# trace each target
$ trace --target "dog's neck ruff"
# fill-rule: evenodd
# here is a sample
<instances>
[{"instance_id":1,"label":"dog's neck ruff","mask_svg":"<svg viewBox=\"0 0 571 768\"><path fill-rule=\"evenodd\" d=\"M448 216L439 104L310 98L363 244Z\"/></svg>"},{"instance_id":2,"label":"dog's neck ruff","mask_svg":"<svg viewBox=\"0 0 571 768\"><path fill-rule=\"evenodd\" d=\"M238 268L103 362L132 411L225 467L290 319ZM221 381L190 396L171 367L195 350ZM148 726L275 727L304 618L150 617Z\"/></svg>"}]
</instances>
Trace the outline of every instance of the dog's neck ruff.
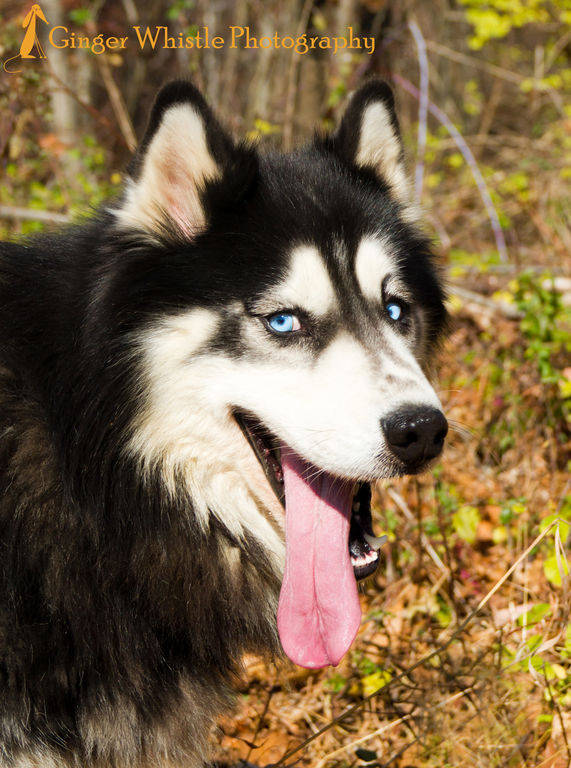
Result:
<instances>
[{"instance_id":1,"label":"dog's neck ruff","mask_svg":"<svg viewBox=\"0 0 571 768\"><path fill-rule=\"evenodd\" d=\"M176 470L170 465L167 457L162 466L163 481L169 491L174 491L179 496L188 494L192 512L206 535L212 529L212 518L216 519L217 529L227 533L227 539L248 551L248 542L254 542L260 547L277 577L281 579L284 567L285 553L283 522L266 507L266 500L273 492L267 487L258 467L252 472L249 465L255 462L246 461L242 464L236 455L236 463L231 466L222 462L210 462L201 457L191 458ZM274 507L279 505L274 499ZM173 490L173 478L176 484Z\"/></svg>"}]
</instances>

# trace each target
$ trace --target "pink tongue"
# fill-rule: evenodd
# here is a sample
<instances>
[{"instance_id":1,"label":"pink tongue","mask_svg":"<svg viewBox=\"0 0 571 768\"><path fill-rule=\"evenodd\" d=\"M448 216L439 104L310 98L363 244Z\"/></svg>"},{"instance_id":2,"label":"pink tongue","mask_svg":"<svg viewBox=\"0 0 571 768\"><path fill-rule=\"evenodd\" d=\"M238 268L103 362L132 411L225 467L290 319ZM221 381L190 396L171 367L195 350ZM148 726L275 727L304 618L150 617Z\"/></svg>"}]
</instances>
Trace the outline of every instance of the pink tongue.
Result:
<instances>
[{"instance_id":1,"label":"pink tongue","mask_svg":"<svg viewBox=\"0 0 571 768\"><path fill-rule=\"evenodd\" d=\"M292 661L302 667L316 668L337 664L349 648L359 628L361 613L356 582L350 560L348 545L353 485L321 472L285 447L282 456L286 504L286 555L285 572L280 594L277 620L280 639L285 652Z\"/></svg>"}]
</instances>

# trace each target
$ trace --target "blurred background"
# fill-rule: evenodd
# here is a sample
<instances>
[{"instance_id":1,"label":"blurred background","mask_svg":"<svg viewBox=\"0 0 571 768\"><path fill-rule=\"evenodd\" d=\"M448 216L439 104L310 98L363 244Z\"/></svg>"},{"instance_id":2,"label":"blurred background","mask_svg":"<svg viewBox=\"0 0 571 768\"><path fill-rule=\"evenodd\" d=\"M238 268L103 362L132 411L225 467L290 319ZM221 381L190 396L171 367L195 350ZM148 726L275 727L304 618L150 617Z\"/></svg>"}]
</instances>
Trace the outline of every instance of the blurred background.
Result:
<instances>
[{"instance_id":1,"label":"blurred background","mask_svg":"<svg viewBox=\"0 0 571 768\"><path fill-rule=\"evenodd\" d=\"M453 427L447 449L434 474L379 485L374 498L376 531L389 535L382 569L364 588L364 625L352 652L333 670L310 672L248 659L237 715L222 722L213 740L220 760L274 763L353 704L361 707L289 759L305 766L394 766L398 768L479 766L560 768L571 765L571 636L566 545L571 524L570 449L571 365L570 346L571 266L570 198L571 102L571 8L566 0L311 0L284 2L253 0L99 0L43 0L41 7L49 25L37 21L37 33L47 59L11 60L12 74L0 70L0 238L16 238L75 219L119 189L130 153L144 129L156 89L173 77L192 77L233 132L268 147L289 148L334 125L351 90L371 74L384 77L394 85L416 195L425 210L425 223L450 280L451 334L441 356L439 392ZM170 34L228 36L228 25L249 26L253 36L303 35L316 40L348 33L375 39L375 53L315 49L302 56L286 49L138 49L132 26L168 25ZM61 24L77 35L131 36L128 48L97 55L87 50L57 49L47 43L47 29ZM2 0L0 8L0 61L18 55L29 4Z\"/></svg>"}]
</instances>

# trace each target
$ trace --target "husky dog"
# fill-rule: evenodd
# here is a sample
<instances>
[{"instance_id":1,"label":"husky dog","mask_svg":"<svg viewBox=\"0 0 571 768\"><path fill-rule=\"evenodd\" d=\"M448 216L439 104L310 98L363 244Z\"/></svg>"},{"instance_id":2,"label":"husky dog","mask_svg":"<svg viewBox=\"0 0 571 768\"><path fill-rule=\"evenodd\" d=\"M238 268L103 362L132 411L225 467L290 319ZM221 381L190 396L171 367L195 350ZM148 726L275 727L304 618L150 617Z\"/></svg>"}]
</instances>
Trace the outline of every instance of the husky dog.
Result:
<instances>
[{"instance_id":1,"label":"husky dog","mask_svg":"<svg viewBox=\"0 0 571 768\"><path fill-rule=\"evenodd\" d=\"M371 531L370 481L422 471L441 451L448 426L427 377L446 318L441 283L429 242L415 224L392 93L386 84L374 81L356 91L336 132L288 155L262 153L229 138L195 87L182 81L169 84L160 92L122 194L87 222L58 234L0 248L0 768L194 768L205 763L210 723L229 704L243 653L286 654L298 664L313 668L337 663L351 644L361 619L356 581L377 569L380 542Z\"/></svg>"}]
</instances>

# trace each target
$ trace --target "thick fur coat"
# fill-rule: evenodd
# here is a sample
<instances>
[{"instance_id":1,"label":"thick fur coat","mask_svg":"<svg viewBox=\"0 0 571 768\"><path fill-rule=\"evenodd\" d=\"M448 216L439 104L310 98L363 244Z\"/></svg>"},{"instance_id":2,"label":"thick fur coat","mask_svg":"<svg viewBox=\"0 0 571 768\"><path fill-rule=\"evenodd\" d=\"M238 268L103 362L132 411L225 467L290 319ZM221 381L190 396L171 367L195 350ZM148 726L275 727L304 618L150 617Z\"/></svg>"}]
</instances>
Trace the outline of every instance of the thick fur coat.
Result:
<instances>
[{"instance_id":1,"label":"thick fur coat","mask_svg":"<svg viewBox=\"0 0 571 768\"><path fill-rule=\"evenodd\" d=\"M370 351L373 317L355 309L355 278L344 278L366 234L380 233L411 309L410 326L387 334L383 352L393 360L393 380L386 379L383 402L393 402L405 379L413 401L439 405L424 374L445 319L441 284L427 240L416 227L409 198L392 95L383 83L371 83L353 97L338 132L288 156L267 155L231 140L193 86L175 82L161 92L123 194L81 225L19 244L0 244L0 768L196 768L207 759L208 731L216 715L229 706L243 653L280 654L275 616L285 555L280 506L232 415L234 407L276 415L271 427L303 450L309 415L293 413L302 399L291 380L291 431L277 401L269 401L270 372L319 367L341 324ZM300 257L310 316L323 317L295 352L254 323L260 307L287 278L289 252L300 243L312 244L328 263L326 275L311 254ZM384 475L379 466L368 465L368 415L348 412L347 424L333 423L340 406L334 402L321 421L332 420L335 442L309 458L344 474L343 430L354 453L350 477L370 479ZM356 272L359 283L384 274L367 250ZM342 360L351 358L351 370L372 364L372 351L357 354L346 338ZM385 475L400 471L384 456Z\"/></svg>"}]
</instances>

